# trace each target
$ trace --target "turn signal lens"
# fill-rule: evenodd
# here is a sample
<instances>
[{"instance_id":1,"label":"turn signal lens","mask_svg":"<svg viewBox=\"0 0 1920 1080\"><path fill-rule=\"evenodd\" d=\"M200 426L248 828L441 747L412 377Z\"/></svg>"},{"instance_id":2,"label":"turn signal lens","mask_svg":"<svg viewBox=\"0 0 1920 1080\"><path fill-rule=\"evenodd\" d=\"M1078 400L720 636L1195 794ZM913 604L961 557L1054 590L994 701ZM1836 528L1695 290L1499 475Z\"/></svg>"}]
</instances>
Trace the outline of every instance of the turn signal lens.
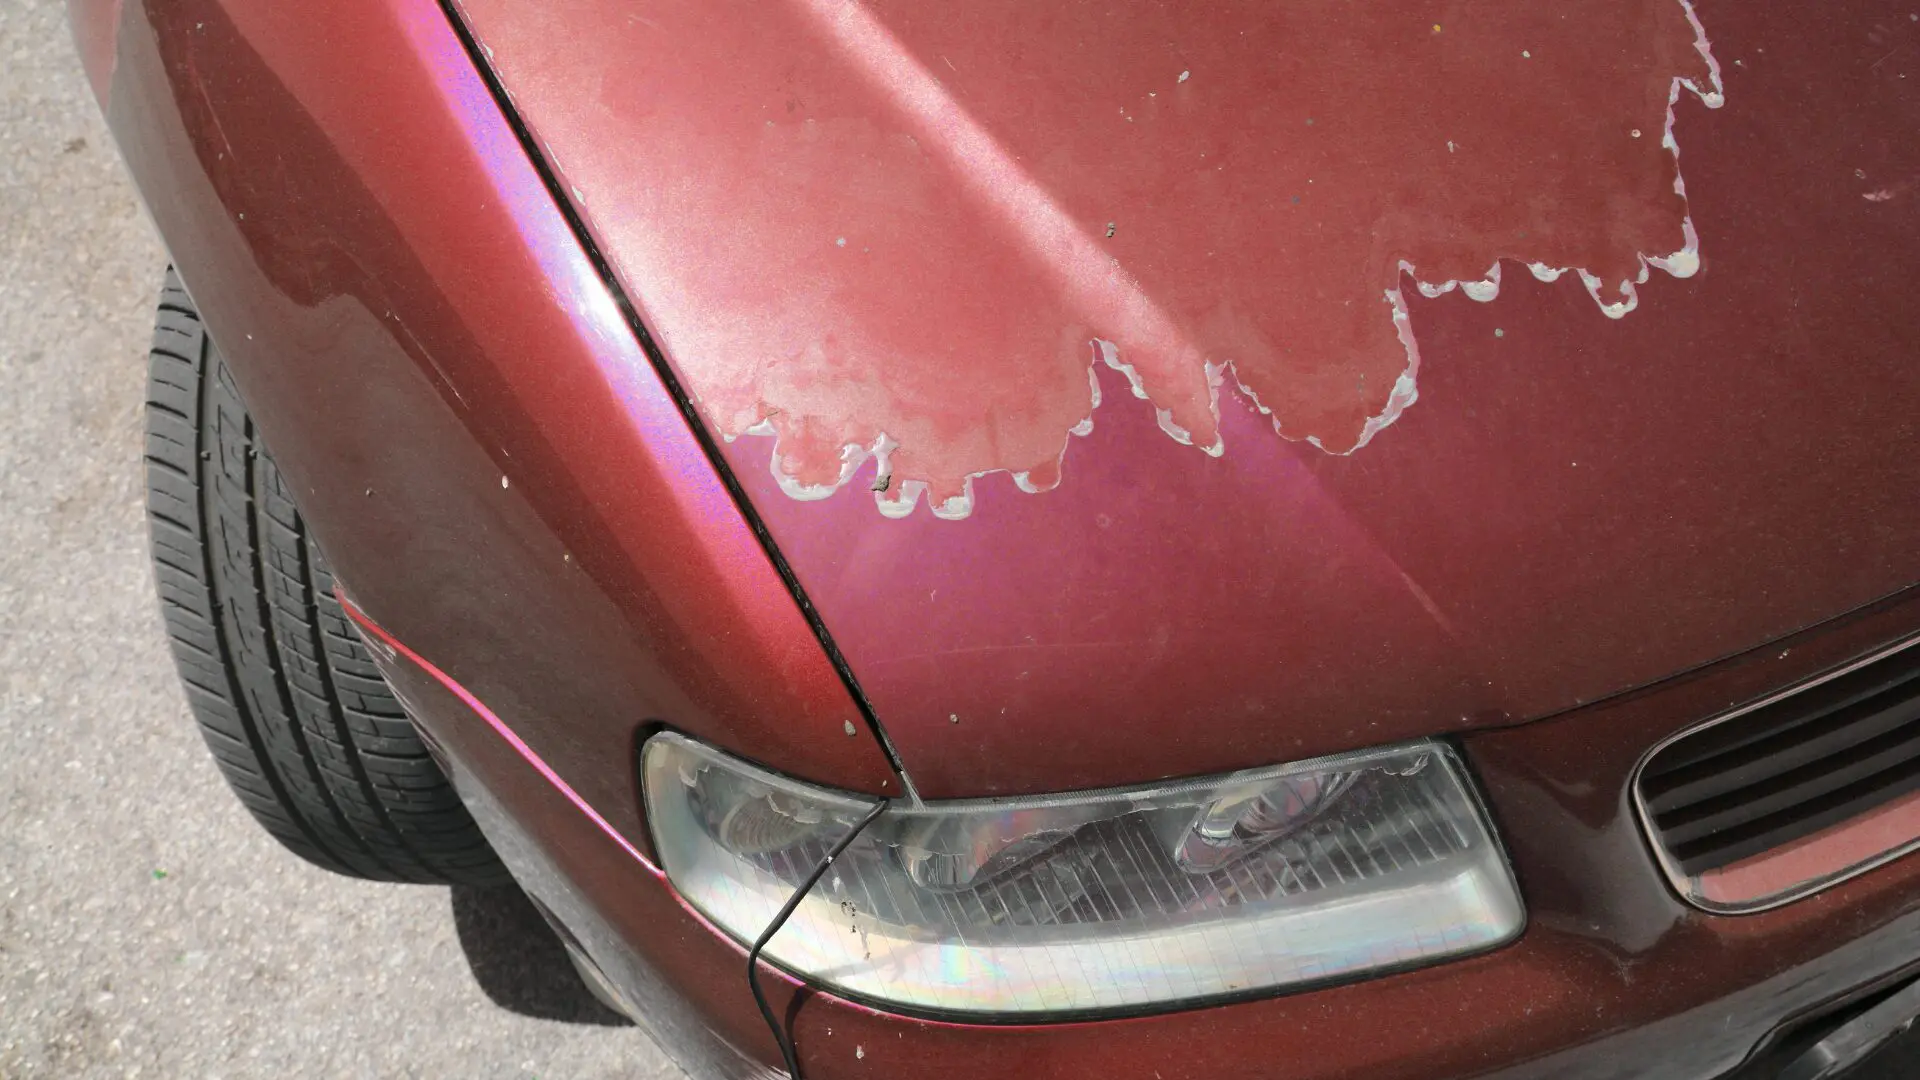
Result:
<instances>
[{"instance_id":1,"label":"turn signal lens","mask_svg":"<svg viewBox=\"0 0 1920 1080\"><path fill-rule=\"evenodd\" d=\"M872 823L834 863L762 955L850 997L930 1011L993 1015L1099 1012L1268 990L1430 962L1494 946L1517 935L1525 918L1512 876L1450 748L1423 741L1197 781L1059 796L894 806ZM670 732L650 739L643 752L647 808L663 868L681 895L742 943L754 940L826 851L873 806L872 801L792 781Z\"/></svg>"}]
</instances>

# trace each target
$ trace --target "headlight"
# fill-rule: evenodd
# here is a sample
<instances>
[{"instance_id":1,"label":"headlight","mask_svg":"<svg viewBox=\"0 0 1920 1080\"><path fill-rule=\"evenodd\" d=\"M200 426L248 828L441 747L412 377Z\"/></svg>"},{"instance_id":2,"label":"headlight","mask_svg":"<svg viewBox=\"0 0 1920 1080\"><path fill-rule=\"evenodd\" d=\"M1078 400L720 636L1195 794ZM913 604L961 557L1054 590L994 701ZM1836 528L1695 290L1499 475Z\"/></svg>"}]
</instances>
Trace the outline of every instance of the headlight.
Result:
<instances>
[{"instance_id":1,"label":"headlight","mask_svg":"<svg viewBox=\"0 0 1920 1080\"><path fill-rule=\"evenodd\" d=\"M849 996L933 1011L1001 1015L1122 1009L1282 987L1419 964L1493 946L1516 935L1525 920L1513 879L1449 747L1424 741L1196 781L1050 797L896 805L880 816L836 861L763 952L781 965ZM755 940L806 875L874 802L779 777L676 734L661 734L645 744L644 780L649 819L664 871L682 896L743 943Z\"/></svg>"}]
</instances>

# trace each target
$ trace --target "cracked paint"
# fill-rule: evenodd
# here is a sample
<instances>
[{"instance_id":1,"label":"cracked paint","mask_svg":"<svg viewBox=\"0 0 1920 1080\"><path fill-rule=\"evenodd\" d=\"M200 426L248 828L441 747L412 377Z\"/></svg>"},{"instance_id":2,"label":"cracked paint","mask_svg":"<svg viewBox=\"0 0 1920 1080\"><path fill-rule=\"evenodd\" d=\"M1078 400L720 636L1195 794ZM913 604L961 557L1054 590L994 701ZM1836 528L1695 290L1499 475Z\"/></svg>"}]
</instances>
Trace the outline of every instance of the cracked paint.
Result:
<instances>
[{"instance_id":1,"label":"cracked paint","mask_svg":"<svg viewBox=\"0 0 1920 1080\"><path fill-rule=\"evenodd\" d=\"M1680 172L1676 111L1683 99L1722 104L1720 71L1689 0L1468 1L1439 6L1412 0L1228 5L1197 21L1173 3L1126 9L999 0L958 9L921 0L791 0L748 8L688 2L648 2L649 62L633 71L536 64L540 89L599 100L595 130L647 151L625 176L596 175L596 226L701 412L723 438L771 437L773 477L796 500L827 498L863 472L881 514L968 517L975 485L1003 472L1023 492L1045 492L1062 482L1072 437L1090 432L1100 402L1095 365L1121 372L1173 441L1221 455L1220 392L1243 394L1283 437L1343 455L1364 447L1417 400L1421 346L1404 290L1494 302L1508 262L1549 283L1571 274L1609 319L1630 314L1655 270L1682 279L1700 270L1699 242ZM563 173L569 133L545 133Z\"/></svg>"}]
</instances>

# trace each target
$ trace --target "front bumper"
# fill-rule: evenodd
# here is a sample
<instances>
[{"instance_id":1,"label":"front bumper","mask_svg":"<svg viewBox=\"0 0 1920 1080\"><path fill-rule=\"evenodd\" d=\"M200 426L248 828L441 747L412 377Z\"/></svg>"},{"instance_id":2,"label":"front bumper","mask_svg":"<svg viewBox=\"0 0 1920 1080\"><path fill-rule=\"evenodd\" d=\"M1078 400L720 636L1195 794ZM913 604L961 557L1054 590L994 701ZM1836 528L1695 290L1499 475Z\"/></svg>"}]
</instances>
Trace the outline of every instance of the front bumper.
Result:
<instances>
[{"instance_id":1,"label":"front bumper","mask_svg":"<svg viewBox=\"0 0 1920 1080\"><path fill-rule=\"evenodd\" d=\"M946 1023L889 1014L775 977L775 1009L788 1017L810 1077L1085 1077L1236 1078L1717 1077L1731 1073L1775 1042L1852 1000L1920 971L1920 860L1900 860L1802 901L1752 916L1712 916L1681 903L1659 874L1626 799L1627 780L1645 747L1701 716L1851 659L1909 631L1920 614L1920 597L1906 597L1768 648L1565 717L1465 739L1528 899L1532 922L1518 942L1490 954L1417 971L1256 1001L1123 1019L1057 1024L990 1025ZM769 1076L779 1057L747 994L741 950L682 903L648 858L590 817L481 718L454 685L389 639L383 666L447 752L474 813L523 884L557 915L661 1043L695 1078Z\"/></svg>"}]
</instances>

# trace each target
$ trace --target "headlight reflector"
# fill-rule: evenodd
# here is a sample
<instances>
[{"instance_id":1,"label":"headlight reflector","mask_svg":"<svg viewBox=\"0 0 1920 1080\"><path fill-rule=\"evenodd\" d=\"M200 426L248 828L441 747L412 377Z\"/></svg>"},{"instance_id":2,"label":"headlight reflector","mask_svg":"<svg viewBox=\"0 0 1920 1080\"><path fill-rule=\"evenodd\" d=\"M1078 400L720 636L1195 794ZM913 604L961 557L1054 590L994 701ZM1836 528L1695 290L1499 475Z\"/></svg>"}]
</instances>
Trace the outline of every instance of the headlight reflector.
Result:
<instances>
[{"instance_id":1,"label":"headlight reflector","mask_svg":"<svg viewBox=\"0 0 1920 1080\"><path fill-rule=\"evenodd\" d=\"M1517 934L1525 918L1513 879L1449 747L1425 741L1202 780L1059 796L896 805L883 814L843 853L762 954L826 986L858 998L934 1011L979 1014L1079 1013L1166 1004L1330 979L1373 969L1415 965L1496 945ZM648 816L664 871L683 897L743 943L755 939L828 848L872 807L872 801L783 778L673 733L651 738L643 751Z\"/></svg>"}]
</instances>

